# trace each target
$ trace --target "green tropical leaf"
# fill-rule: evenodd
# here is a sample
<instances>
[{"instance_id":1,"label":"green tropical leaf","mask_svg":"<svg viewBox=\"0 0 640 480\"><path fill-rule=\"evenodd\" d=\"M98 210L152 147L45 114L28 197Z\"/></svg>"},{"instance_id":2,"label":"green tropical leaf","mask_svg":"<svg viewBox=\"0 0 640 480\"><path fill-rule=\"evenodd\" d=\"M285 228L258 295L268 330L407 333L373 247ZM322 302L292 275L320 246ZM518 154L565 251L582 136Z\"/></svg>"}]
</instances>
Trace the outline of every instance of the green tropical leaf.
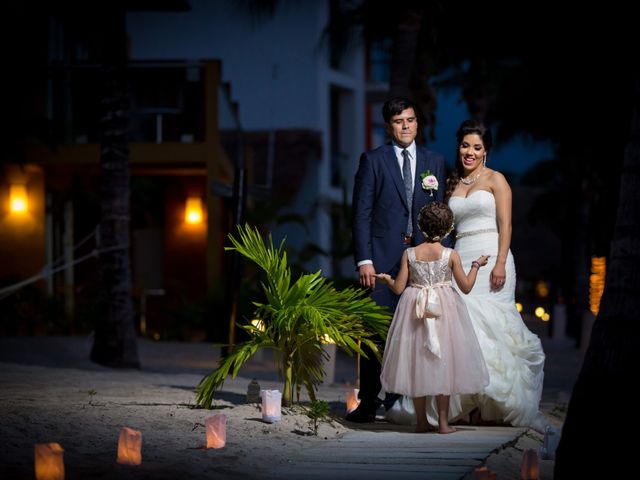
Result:
<instances>
[{"instance_id":1,"label":"green tropical leaf","mask_svg":"<svg viewBox=\"0 0 640 480\"><path fill-rule=\"evenodd\" d=\"M273 348L276 353L274 360L280 376L284 381L283 403L288 406L293 400L293 391L300 392L301 386L306 388L310 399L315 400L315 390L325 377L324 364L327 354L321 345L328 337L349 355L358 354L365 356L361 344L367 345L378 359L381 355L377 344L373 339L386 337L390 316L386 308L379 306L360 288L349 287L341 291L336 289L320 272L302 274L292 283L291 274L283 242L276 249L270 236L264 241L255 227L239 226L237 238L229 234L231 246L224 249L234 250L259 266L266 273L266 280L260 284L266 299L264 303L254 302L254 318L262 322L263 329L250 325L240 325L250 336L250 340L236 347L232 352L222 359L218 367L201 381L197 389L197 403L210 409L214 392L221 388L228 375L235 377L243 364L260 348Z\"/></svg>"}]
</instances>

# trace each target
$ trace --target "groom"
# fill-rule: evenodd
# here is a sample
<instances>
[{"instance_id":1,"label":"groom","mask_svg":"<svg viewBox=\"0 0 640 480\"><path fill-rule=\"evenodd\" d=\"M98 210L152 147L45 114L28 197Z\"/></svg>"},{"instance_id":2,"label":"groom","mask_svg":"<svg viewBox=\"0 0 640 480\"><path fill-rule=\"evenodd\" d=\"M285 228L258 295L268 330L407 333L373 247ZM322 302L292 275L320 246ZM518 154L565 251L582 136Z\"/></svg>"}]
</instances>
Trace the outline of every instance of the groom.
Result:
<instances>
[{"instance_id":1,"label":"groom","mask_svg":"<svg viewBox=\"0 0 640 480\"><path fill-rule=\"evenodd\" d=\"M391 312L395 310L399 297L383 284L376 285L374 274L379 273L388 273L394 278L398 272L400 259L404 250L423 241L423 236L418 227L418 213L425 204L432 201L442 201L445 187L445 169L443 157L416 144L415 140L418 130L418 119L414 105L408 98L396 97L384 103L382 110L386 130L392 142L362 154L356 175L353 193L353 222L352 231L354 246L354 256L361 285L372 290L371 298L378 304L388 306ZM399 396L388 391L384 401L379 399L381 365L369 350L365 349L368 359L361 357L360 376L359 407L345 417L349 421L364 423L374 421L377 409L383 403L388 410ZM440 187L433 189L422 188L421 174L434 174Z\"/></svg>"}]
</instances>

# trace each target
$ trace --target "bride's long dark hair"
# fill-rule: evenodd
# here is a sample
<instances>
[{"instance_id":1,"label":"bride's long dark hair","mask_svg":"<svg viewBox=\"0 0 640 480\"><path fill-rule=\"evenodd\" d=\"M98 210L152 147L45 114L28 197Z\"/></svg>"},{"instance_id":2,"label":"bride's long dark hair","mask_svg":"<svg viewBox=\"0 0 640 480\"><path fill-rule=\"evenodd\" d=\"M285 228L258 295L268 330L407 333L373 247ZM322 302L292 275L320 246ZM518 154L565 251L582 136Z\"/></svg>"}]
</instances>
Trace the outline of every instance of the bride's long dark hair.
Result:
<instances>
[{"instance_id":1,"label":"bride's long dark hair","mask_svg":"<svg viewBox=\"0 0 640 480\"><path fill-rule=\"evenodd\" d=\"M493 138L491 130L480 121L474 119L470 119L462 122L456 133L456 139L455 166L452 172L446 181L446 186L444 198L444 203L447 203L453 192L457 186L460 180L464 175L463 168L459 158L459 148L465 136L471 134L477 134L481 139L488 155L492 147Z\"/></svg>"}]
</instances>

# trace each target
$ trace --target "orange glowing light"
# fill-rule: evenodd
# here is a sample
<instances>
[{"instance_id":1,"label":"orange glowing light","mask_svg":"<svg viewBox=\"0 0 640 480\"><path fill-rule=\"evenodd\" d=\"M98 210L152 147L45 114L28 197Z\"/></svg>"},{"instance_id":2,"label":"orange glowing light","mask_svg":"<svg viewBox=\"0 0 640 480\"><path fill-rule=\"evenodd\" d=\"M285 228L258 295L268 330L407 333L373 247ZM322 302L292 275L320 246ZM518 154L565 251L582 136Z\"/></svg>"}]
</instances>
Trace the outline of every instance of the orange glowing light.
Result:
<instances>
[{"instance_id":1,"label":"orange glowing light","mask_svg":"<svg viewBox=\"0 0 640 480\"><path fill-rule=\"evenodd\" d=\"M606 257L594 257L591 258L591 274L589 280L589 298L590 310L594 315L598 315L602 295L604 291L606 272Z\"/></svg>"},{"instance_id":2,"label":"orange glowing light","mask_svg":"<svg viewBox=\"0 0 640 480\"><path fill-rule=\"evenodd\" d=\"M360 402L358 396L359 389L355 388L350 390L346 394L346 409L347 413L354 411L358 406Z\"/></svg>"},{"instance_id":3,"label":"orange glowing light","mask_svg":"<svg viewBox=\"0 0 640 480\"><path fill-rule=\"evenodd\" d=\"M123 427L120 432L119 437L117 451L117 463L128 465L140 465L142 462L141 456L142 436L141 432L127 427Z\"/></svg>"},{"instance_id":4,"label":"orange glowing light","mask_svg":"<svg viewBox=\"0 0 640 480\"><path fill-rule=\"evenodd\" d=\"M63 455L64 451L58 443L35 444L35 474L36 480L64 480L65 474Z\"/></svg>"},{"instance_id":5,"label":"orange glowing light","mask_svg":"<svg viewBox=\"0 0 640 480\"><path fill-rule=\"evenodd\" d=\"M185 222L189 224L198 224L202 223L203 219L203 213L202 202L201 198L197 197L190 197L186 199L185 216Z\"/></svg>"},{"instance_id":6,"label":"orange glowing light","mask_svg":"<svg viewBox=\"0 0 640 480\"><path fill-rule=\"evenodd\" d=\"M18 213L26 213L28 209L28 201L27 194L26 185L11 185L10 190L10 208L11 212Z\"/></svg>"},{"instance_id":7,"label":"orange glowing light","mask_svg":"<svg viewBox=\"0 0 640 480\"><path fill-rule=\"evenodd\" d=\"M205 419L207 448L217 449L222 448L226 445L226 416L223 414L219 414Z\"/></svg>"}]
</instances>

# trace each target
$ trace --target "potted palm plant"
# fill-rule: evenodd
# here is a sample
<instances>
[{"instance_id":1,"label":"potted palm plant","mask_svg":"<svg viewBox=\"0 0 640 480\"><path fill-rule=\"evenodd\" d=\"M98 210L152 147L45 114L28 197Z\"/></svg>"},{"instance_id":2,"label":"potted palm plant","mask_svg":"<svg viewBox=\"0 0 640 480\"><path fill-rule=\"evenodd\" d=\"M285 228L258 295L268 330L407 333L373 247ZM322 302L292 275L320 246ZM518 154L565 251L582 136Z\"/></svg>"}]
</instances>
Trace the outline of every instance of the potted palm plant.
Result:
<instances>
[{"instance_id":1,"label":"potted palm plant","mask_svg":"<svg viewBox=\"0 0 640 480\"><path fill-rule=\"evenodd\" d=\"M267 300L263 303L255 302L254 322L239 326L249 334L249 340L234 347L232 351L221 360L217 368L201 380L197 388L197 404L207 408L211 407L214 392L222 386L228 375L235 377L243 364L261 348L270 348L275 350L274 357L280 376L284 381L282 400L284 406L292 405L294 388L299 393L301 386L305 387L311 400L316 400L315 393L324 376L323 360L327 355L322 347L322 342L329 338L350 355L357 353L366 356L361 349L361 343L368 346L379 359L380 351L375 337L386 338L390 317L385 307L378 306L363 289L350 287L338 291L320 272L301 274L297 280L292 280L283 241L278 248L274 247L271 236L264 242L256 228L238 226L238 238L228 235L233 246L224 249L234 250L253 262L266 273L266 281L261 285Z\"/></svg>"}]
</instances>

